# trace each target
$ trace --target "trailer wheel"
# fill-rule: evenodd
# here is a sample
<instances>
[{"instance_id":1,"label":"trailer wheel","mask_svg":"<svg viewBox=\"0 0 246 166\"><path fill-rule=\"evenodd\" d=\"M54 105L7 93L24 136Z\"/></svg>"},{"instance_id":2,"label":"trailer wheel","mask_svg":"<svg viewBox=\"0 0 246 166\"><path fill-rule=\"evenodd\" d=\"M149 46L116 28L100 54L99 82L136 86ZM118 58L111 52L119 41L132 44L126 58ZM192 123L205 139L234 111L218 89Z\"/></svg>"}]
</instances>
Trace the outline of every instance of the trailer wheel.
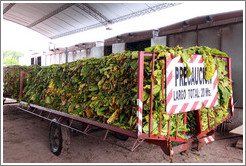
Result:
<instances>
[{"instance_id":1,"label":"trailer wheel","mask_svg":"<svg viewBox=\"0 0 246 166\"><path fill-rule=\"evenodd\" d=\"M115 133L116 138L117 138L123 141L126 141L129 137L125 135L117 133Z\"/></svg>"},{"instance_id":2,"label":"trailer wheel","mask_svg":"<svg viewBox=\"0 0 246 166\"><path fill-rule=\"evenodd\" d=\"M59 156L62 150L62 141L63 143L61 128L61 124L60 126L57 122L56 124L57 120L58 119L53 119L51 123L50 124L49 139L51 152L56 155Z\"/></svg>"}]
</instances>

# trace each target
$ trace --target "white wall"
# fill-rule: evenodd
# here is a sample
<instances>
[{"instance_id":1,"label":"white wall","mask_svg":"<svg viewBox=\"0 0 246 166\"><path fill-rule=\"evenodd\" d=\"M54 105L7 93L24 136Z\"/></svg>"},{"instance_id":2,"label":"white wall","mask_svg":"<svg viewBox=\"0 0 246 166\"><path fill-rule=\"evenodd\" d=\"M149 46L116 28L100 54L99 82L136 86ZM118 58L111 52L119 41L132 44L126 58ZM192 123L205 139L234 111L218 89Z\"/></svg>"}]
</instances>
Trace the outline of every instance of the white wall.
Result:
<instances>
[{"instance_id":1,"label":"white wall","mask_svg":"<svg viewBox=\"0 0 246 166\"><path fill-rule=\"evenodd\" d=\"M63 53L59 55L59 64L62 64L66 62L66 55L67 54Z\"/></svg>"},{"instance_id":2,"label":"white wall","mask_svg":"<svg viewBox=\"0 0 246 166\"><path fill-rule=\"evenodd\" d=\"M125 43L115 43L117 44L112 44L112 53L123 53L125 50Z\"/></svg>"},{"instance_id":3,"label":"white wall","mask_svg":"<svg viewBox=\"0 0 246 166\"><path fill-rule=\"evenodd\" d=\"M68 62L71 62L83 59L84 58L90 58L92 57L99 58L104 56L104 46L98 46L100 47L95 47L88 49L77 50L76 52L69 52L68 55ZM46 65L59 64L67 63L66 62L66 54L64 53L60 54L52 55L46 55L45 62ZM101 44L100 42L99 44Z\"/></svg>"},{"instance_id":4,"label":"white wall","mask_svg":"<svg viewBox=\"0 0 246 166\"><path fill-rule=\"evenodd\" d=\"M70 52L68 54L68 62L70 62L74 61L73 58L73 54L74 53Z\"/></svg>"},{"instance_id":5,"label":"white wall","mask_svg":"<svg viewBox=\"0 0 246 166\"><path fill-rule=\"evenodd\" d=\"M43 52L42 56L41 57L41 66L46 66L46 52Z\"/></svg>"},{"instance_id":6,"label":"white wall","mask_svg":"<svg viewBox=\"0 0 246 166\"><path fill-rule=\"evenodd\" d=\"M76 62L76 60L80 60L86 57L86 51L84 50L77 50L76 55L74 59Z\"/></svg>"},{"instance_id":7,"label":"white wall","mask_svg":"<svg viewBox=\"0 0 246 166\"><path fill-rule=\"evenodd\" d=\"M20 57L19 60L19 64L22 65L31 65L31 57L29 56L23 56L25 57Z\"/></svg>"},{"instance_id":8,"label":"white wall","mask_svg":"<svg viewBox=\"0 0 246 166\"><path fill-rule=\"evenodd\" d=\"M157 44L162 45L166 45L167 41L167 37L166 36L163 36L159 37L151 38L151 46L155 46Z\"/></svg>"},{"instance_id":9,"label":"white wall","mask_svg":"<svg viewBox=\"0 0 246 166\"><path fill-rule=\"evenodd\" d=\"M51 64L51 56L50 55L46 55L46 66L52 65Z\"/></svg>"},{"instance_id":10,"label":"white wall","mask_svg":"<svg viewBox=\"0 0 246 166\"><path fill-rule=\"evenodd\" d=\"M86 57L90 58L92 57L99 58L104 56L104 47L103 46L101 47L93 47L91 50L91 52L89 56Z\"/></svg>"}]
</instances>

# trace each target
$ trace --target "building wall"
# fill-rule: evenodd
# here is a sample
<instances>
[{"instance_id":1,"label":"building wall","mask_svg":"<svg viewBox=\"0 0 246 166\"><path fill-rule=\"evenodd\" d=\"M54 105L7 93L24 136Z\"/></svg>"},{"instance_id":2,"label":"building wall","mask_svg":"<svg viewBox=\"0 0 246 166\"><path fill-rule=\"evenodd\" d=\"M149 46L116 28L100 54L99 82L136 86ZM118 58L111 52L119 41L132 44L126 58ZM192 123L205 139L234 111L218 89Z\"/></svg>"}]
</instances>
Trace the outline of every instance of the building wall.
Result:
<instances>
[{"instance_id":1,"label":"building wall","mask_svg":"<svg viewBox=\"0 0 246 166\"><path fill-rule=\"evenodd\" d=\"M161 45L167 45L167 40L166 36L160 36L162 37L157 37L151 38L151 46L154 46L158 44Z\"/></svg>"},{"instance_id":2,"label":"building wall","mask_svg":"<svg viewBox=\"0 0 246 166\"><path fill-rule=\"evenodd\" d=\"M232 69L233 90L234 94L234 101L237 101L236 106L237 107L243 107L243 80L243 31L243 23L237 23L239 24L235 24L222 27L222 37L221 50L225 52L231 57L232 63L231 65Z\"/></svg>"},{"instance_id":3,"label":"building wall","mask_svg":"<svg viewBox=\"0 0 246 166\"><path fill-rule=\"evenodd\" d=\"M104 46L99 46L101 47L96 47L90 48L79 50L74 51L72 52L71 50L68 54L68 56L67 58L68 62L71 62L83 59L84 58L89 58L94 57L99 58L104 56ZM66 55L65 53L61 53L59 54L43 55L47 57L45 59L45 63L48 67L48 65L57 64L61 64L66 63Z\"/></svg>"},{"instance_id":4,"label":"building wall","mask_svg":"<svg viewBox=\"0 0 246 166\"><path fill-rule=\"evenodd\" d=\"M46 66L46 52L43 52L42 56L41 57L41 64L42 66Z\"/></svg>"},{"instance_id":5,"label":"building wall","mask_svg":"<svg viewBox=\"0 0 246 166\"><path fill-rule=\"evenodd\" d=\"M51 64L51 56L50 55L46 55L46 66L52 65Z\"/></svg>"},{"instance_id":6,"label":"building wall","mask_svg":"<svg viewBox=\"0 0 246 166\"><path fill-rule=\"evenodd\" d=\"M192 32L187 32L175 34L169 35L167 37L167 45L170 47L174 47L178 45L183 47L186 48L197 45L197 36L196 32L190 31Z\"/></svg>"},{"instance_id":7,"label":"building wall","mask_svg":"<svg viewBox=\"0 0 246 166\"><path fill-rule=\"evenodd\" d=\"M99 46L101 47L93 47L91 50L91 52L89 56L86 57L90 58L92 57L99 58L104 56L104 46Z\"/></svg>"},{"instance_id":8,"label":"building wall","mask_svg":"<svg viewBox=\"0 0 246 166\"><path fill-rule=\"evenodd\" d=\"M220 36L221 36L220 32L221 28L219 27L212 27L214 28L203 29L198 31L198 46L207 46L211 48L214 48L221 49L220 46Z\"/></svg>"},{"instance_id":9,"label":"building wall","mask_svg":"<svg viewBox=\"0 0 246 166\"><path fill-rule=\"evenodd\" d=\"M125 43L114 43L116 44L112 44L112 53L123 53L125 49Z\"/></svg>"}]
</instances>

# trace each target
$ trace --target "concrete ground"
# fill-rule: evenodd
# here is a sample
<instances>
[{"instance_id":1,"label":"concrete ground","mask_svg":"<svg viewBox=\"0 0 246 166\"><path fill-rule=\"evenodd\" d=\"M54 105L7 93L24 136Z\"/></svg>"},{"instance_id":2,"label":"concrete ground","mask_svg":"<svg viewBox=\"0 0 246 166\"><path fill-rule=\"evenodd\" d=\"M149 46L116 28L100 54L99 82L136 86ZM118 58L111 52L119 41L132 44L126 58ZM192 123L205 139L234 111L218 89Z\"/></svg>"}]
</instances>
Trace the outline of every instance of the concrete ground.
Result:
<instances>
[{"instance_id":1,"label":"concrete ground","mask_svg":"<svg viewBox=\"0 0 246 166\"><path fill-rule=\"evenodd\" d=\"M17 104L13 105L3 105L3 163L169 163L169 157L162 152L161 148L155 145L144 142L133 153L122 148L87 136L82 134L70 136L71 141L69 150L63 153L59 157L51 153L49 145L49 121L43 121L38 117L24 112L17 109ZM243 150L235 147L236 142L240 137L225 132L223 133L216 133L215 139L216 141L203 146L201 150L199 151L192 150L185 153L174 155L174 163L243 163ZM135 139L128 139L126 142L119 140L112 136L109 138L122 145L129 146L133 145ZM103 130L97 133L103 135Z\"/></svg>"}]
</instances>

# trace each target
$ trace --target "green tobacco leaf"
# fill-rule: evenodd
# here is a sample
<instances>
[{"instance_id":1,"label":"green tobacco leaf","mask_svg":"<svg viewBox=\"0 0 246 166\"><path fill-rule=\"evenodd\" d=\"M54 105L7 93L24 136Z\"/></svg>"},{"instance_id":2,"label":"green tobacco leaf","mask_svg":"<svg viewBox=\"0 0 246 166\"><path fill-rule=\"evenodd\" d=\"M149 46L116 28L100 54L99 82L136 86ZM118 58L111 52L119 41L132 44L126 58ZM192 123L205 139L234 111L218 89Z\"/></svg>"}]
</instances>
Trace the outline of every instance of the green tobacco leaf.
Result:
<instances>
[{"instance_id":1,"label":"green tobacco leaf","mask_svg":"<svg viewBox=\"0 0 246 166\"><path fill-rule=\"evenodd\" d=\"M51 102L52 102L50 97L48 95L45 100L46 105L47 104L51 104ZM32 99L31 98L31 100L32 100Z\"/></svg>"},{"instance_id":2,"label":"green tobacco leaf","mask_svg":"<svg viewBox=\"0 0 246 166\"><path fill-rule=\"evenodd\" d=\"M143 51L148 52L153 52L154 48L154 46L150 47L145 48L145 50Z\"/></svg>"},{"instance_id":3,"label":"green tobacco leaf","mask_svg":"<svg viewBox=\"0 0 246 166\"><path fill-rule=\"evenodd\" d=\"M132 59L138 59L138 51L134 51L130 54L132 55Z\"/></svg>"},{"instance_id":4,"label":"green tobacco leaf","mask_svg":"<svg viewBox=\"0 0 246 166\"><path fill-rule=\"evenodd\" d=\"M215 62L212 56L211 55L209 56L203 56L204 61L204 65L206 68L206 70L205 79L208 80L212 79L213 75L214 77L215 66Z\"/></svg>"},{"instance_id":5,"label":"green tobacco leaf","mask_svg":"<svg viewBox=\"0 0 246 166\"><path fill-rule=\"evenodd\" d=\"M187 70L185 74L186 78L190 77L192 74L190 67L189 68L187 61L192 57L186 52L188 51L184 51L183 55L182 53L181 56L183 63L185 63Z\"/></svg>"},{"instance_id":6,"label":"green tobacco leaf","mask_svg":"<svg viewBox=\"0 0 246 166\"><path fill-rule=\"evenodd\" d=\"M139 61L135 60L131 62L130 65L133 70L136 70L138 67L138 62Z\"/></svg>"},{"instance_id":7,"label":"green tobacco leaf","mask_svg":"<svg viewBox=\"0 0 246 166\"><path fill-rule=\"evenodd\" d=\"M212 49L211 50L211 55L217 56L220 55L224 57L228 57L229 56L225 53L218 50L214 48Z\"/></svg>"},{"instance_id":8,"label":"green tobacco leaf","mask_svg":"<svg viewBox=\"0 0 246 166\"><path fill-rule=\"evenodd\" d=\"M99 89L97 85L92 85L94 86L90 86L89 91L97 91Z\"/></svg>"},{"instance_id":9,"label":"green tobacco leaf","mask_svg":"<svg viewBox=\"0 0 246 166\"><path fill-rule=\"evenodd\" d=\"M146 90L143 90L143 101L145 101L149 98L150 94L147 93Z\"/></svg>"},{"instance_id":10,"label":"green tobacco leaf","mask_svg":"<svg viewBox=\"0 0 246 166\"><path fill-rule=\"evenodd\" d=\"M153 94L154 96L158 94L161 90L161 86L157 85L154 85L153 92Z\"/></svg>"}]
</instances>

